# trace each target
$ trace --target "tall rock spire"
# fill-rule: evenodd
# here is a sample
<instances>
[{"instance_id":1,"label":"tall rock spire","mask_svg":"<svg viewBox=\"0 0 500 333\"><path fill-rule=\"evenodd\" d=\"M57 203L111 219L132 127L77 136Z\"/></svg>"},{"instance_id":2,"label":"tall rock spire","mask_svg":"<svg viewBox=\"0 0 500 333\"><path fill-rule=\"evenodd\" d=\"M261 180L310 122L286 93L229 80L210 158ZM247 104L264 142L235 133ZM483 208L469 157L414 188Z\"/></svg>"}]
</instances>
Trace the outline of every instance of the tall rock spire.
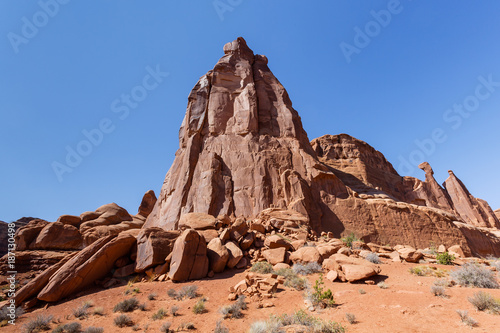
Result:
<instances>
[{"instance_id":1,"label":"tall rock spire","mask_svg":"<svg viewBox=\"0 0 500 333\"><path fill-rule=\"evenodd\" d=\"M253 217L266 208L273 207L296 210L310 217L313 227L319 227L321 211L310 189L314 177L322 173L328 174L321 181L331 184L332 195L347 195L347 189L327 168L319 163L303 128L299 115L294 109L285 89L269 69L267 58L261 55L254 55L242 37L224 46L224 55L210 72L201 77L189 95L186 113L179 134L180 147L173 164L166 177L157 203L146 223L146 227L157 226L167 229L175 229L180 215L191 212L201 212L218 215Z\"/></svg>"}]
</instances>

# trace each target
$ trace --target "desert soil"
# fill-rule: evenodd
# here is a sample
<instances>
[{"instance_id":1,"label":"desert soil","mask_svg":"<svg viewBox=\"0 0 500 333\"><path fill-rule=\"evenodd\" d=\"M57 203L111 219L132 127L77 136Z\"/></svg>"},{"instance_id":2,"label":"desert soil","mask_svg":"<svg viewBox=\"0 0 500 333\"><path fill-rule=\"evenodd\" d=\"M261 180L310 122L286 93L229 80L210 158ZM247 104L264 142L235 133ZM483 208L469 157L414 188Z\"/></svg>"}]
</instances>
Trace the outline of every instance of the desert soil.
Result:
<instances>
[{"instance_id":1,"label":"desert soil","mask_svg":"<svg viewBox=\"0 0 500 333\"><path fill-rule=\"evenodd\" d=\"M373 280L377 282L384 281L390 288L385 289L363 283L353 283L331 282L325 279L325 287L331 289L335 294L336 307L310 313L325 320L333 320L339 322L345 327L347 332L441 332L471 332L470 328L461 323L456 310L467 310L470 316L477 320L478 326L472 329L473 332L500 332L500 315L476 311L467 299L475 293L484 289L474 288L453 287L447 289L448 298L435 297L429 290L436 278L411 275L409 269L417 264L391 263L382 263L382 273ZM222 306L232 303L228 301L229 287L244 279L245 271L231 270L203 280L184 283L160 282L137 282L131 287L124 285L104 290L95 288L87 290L70 299L33 310L17 319L16 325L0 328L2 332L22 332L22 326L38 315L52 315L61 323L79 321L84 329L90 326L103 327L105 332L133 332L131 327L119 328L114 325L113 320L118 314L113 312L113 306L120 301L132 297L123 293L128 289L139 288L140 292L134 296L142 303L147 303L147 312L138 309L129 314L142 332L158 332L163 322L172 322L171 328L176 329L182 323L193 322L197 332L212 332L221 315L218 311ZM258 308L256 303L248 302L248 310L243 310L244 316L240 319L227 319L222 322L232 332L247 332L253 322L267 319L273 314L291 313L300 309L305 309L303 293L283 286L271 301L275 307ZM173 288L177 290L188 284L198 285L198 293L208 299L206 303L207 312L203 314L195 314L191 311L197 299L176 301L167 296L167 290ZM71 315L73 310L86 301L92 301L95 307L104 307L104 316L90 315L87 319L77 320ZM173 304L179 306L179 315L175 317L169 316L162 320L153 321L151 317L158 309L163 308L168 312ZM357 323L349 324L345 317L346 312L356 315ZM483 290L500 299L500 290ZM148 295L153 292L158 294L157 300L148 301ZM307 276L311 284L318 278L318 274ZM430 265L449 270L457 267ZM359 293L360 289L366 290L366 294ZM52 328L58 326L52 323Z\"/></svg>"}]
</instances>

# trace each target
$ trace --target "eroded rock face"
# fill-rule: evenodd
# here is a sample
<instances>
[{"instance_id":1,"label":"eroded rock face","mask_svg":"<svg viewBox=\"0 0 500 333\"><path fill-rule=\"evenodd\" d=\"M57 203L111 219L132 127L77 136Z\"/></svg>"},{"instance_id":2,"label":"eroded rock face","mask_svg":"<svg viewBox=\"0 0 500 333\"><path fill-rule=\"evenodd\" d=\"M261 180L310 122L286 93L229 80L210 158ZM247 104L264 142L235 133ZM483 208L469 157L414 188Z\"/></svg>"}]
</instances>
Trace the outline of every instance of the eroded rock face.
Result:
<instances>
[{"instance_id":1,"label":"eroded rock face","mask_svg":"<svg viewBox=\"0 0 500 333\"><path fill-rule=\"evenodd\" d=\"M451 198L455 209L463 220L467 223L478 227L495 228L500 228L500 222L491 208L486 201L473 197L462 182L461 182L450 169L449 173L449 177L444 183L444 185Z\"/></svg>"},{"instance_id":2,"label":"eroded rock face","mask_svg":"<svg viewBox=\"0 0 500 333\"><path fill-rule=\"evenodd\" d=\"M16 250L21 251L29 249L32 242L35 241L41 231L45 226L50 223L46 221L41 219L32 219L29 223L17 230L15 237L16 246Z\"/></svg>"},{"instance_id":3,"label":"eroded rock face","mask_svg":"<svg viewBox=\"0 0 500 333\"><path fill-rule=\"evenodd\" d=\"M320 228L321 211L310 188L314 178L323 184L326 192L334 196L338 194L347 195L347 191L334 174L327 171L316 159L306 134L302 127L300 118L294 109L286 91L268 68L266 56L254 55L241 37L224 47L225 54L212 70L200 79L189 96L186 114L179 133L180 147L173 164L166 177L157 203L146 223L146 227L156 226L169 230L177 228L180 216L190 212L206 213L215 216L222 214L229 216L255 217L263 210L272 206L296 210L308 216L315 227Z\"/></svg>"}]
</instances>

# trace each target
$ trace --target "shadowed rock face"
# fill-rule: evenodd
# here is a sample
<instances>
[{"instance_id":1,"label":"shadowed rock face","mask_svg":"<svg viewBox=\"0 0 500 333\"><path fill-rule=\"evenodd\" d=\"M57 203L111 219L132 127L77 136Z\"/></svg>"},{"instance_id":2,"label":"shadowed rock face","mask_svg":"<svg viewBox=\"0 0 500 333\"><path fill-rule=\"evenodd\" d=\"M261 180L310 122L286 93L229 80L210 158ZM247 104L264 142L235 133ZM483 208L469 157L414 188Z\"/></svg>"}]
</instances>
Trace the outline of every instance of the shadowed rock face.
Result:
<instances>
[{"instance_id":1,"label":"shadowed rock face","mask_svg":"<svg viewBox=\"0 0 500 333\"><path fill-rule=\"evenodd\" d=\"M201 77L189 95L185 117L179 132L180 147L173 164L167 174L159 197L143 228L158 227L168 231L178 229L180 216L192 212L236 217L255 218L265 208L279 208L301 213L307 217L309 226L315 231L331 231L336 236L352 232L367 242L410 245L423 248L431 243L461 246L467 254L484 254L485 249L493 249L500 256L500 240L492 234L475 230L475 226L495 226L498 221L491 218L485 202L475 199L478 206L485 214L477 213L477 223L469 219L472 213L457 209L456 195L441 187L433 177L433 170L427 162L419 166L426 174L426 180L400 176L382 154L366 143L345 134L324 136L309 142L298 114L294 109L286 91L267 66L267 57L253 54L242 37L224 46L224 55L210 72ZM468 222L466 230L460 222ZM472 222L473 231L468 229Z\"/></svg>"}]
</instances>

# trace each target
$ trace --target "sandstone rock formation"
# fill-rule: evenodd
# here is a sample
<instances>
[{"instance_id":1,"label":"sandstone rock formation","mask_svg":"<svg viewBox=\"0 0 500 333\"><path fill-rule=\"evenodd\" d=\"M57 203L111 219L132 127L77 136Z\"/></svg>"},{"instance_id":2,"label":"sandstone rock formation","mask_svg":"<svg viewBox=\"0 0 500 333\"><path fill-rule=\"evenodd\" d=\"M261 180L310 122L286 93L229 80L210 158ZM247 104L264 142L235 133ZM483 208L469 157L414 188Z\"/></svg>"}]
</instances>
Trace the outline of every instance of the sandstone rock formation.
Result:
<instances>
[{"instance_id":1,"label":"sandstone rock formation","mask_svg":"<svg viewBox=\"0 0 500 333\"><path fill-rule=\"evenodd\" d=\"M204 237L196 231L192 229L187 229L178 237L174 244L170 266L169 277L174 281L181 281L204 278L208 274L209 263L207 255L207 246Z\"/></svg>"},{"instance_id":2,"label":"sandstone rock formation","mask_svg":"<svg viewBox=\"0 0 500 333\"><path fill-rule=\"evenodd\" d=\"M130 230L121 233L117 236L110 236L100 239L80 252L69 260L51 276L48 282L38 295L37 298L42 301L53 302L57 301L85 287L108 274L117 259L128 253L135 242L139 230Z\"/></svg>"},{"instance_id":3,"label":"sandstone rock formation","mask_svg":"<svg viewBox=\"0 0 500 333\"><path fill-rule=\"evenodd\" d=\"M461 182L450 169L449 174L449 178L443 183L452 200L455 209L464 222L478 227L493 228L500 228L500 223L496 215L486 201L473 197L462 182Z\"/></svg>"},{"instance_id":4,"label":"sandstone rock formation","mask_svg":"<svg viewBox=\"0 0 500 333\"><path fill-rule=\"evenodd\" d=\"M383 155L364 142L345 134L324 136L309 142L300 120L285 90L267 66L267 57L253 54L242 37L224 46L224 55L210 72L202 76L189 95L186 114L179 133L180 146L173 164L167 174L158 200L146 222L145 227L158 227L168 230L178 229L180 218L189 213L203 213L215 216L221 215L251 219L258 218L262 211L275 208L296 212L305 217L306 232L330 232L337 237L352 232L365 241L386 244L407 244L425 249L431 242L448 246L460 245L466 254L486 255L485 249L494 249L492 255L500 255L500 240L494 234L469 228L468 226L498 228L498 220L484 201L468 199L470 203L465 203L455 194L466 191L452 178L445 190L434 180L432 168L426 162L420 165L426 176L425 182L411 177L401 177ZM233 230L230 237L243 248L242 239L237 239ZM245 243L250 245L252 234ZM461 227L464 221L468 228Z\"/></svg>"}]
</instances>

